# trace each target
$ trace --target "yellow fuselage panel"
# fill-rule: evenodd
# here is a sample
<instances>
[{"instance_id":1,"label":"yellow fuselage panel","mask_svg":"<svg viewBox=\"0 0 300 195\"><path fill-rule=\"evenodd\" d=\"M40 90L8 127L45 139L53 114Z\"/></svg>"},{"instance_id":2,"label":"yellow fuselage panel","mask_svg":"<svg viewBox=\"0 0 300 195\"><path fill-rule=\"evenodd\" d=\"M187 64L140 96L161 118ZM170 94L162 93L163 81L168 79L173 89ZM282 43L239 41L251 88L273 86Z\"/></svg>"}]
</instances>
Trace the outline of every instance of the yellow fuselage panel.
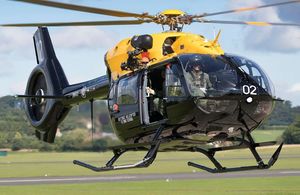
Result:
<instances>
[{"instance_id":1,"label":"yellow fuselage panel","mask_svg":"<svg viewBox=\"0 0 300 195\"><path fill-rule=\"evenodd\" d=\"M153 47L148 50L151 59L155 59L146 66L151 66L159 62L164 61L177 55L187 53L194 53L216 55L220 55L224 54L224 52L218 43L214 44L213 41L207 41L203 36L189 33L177 32L162 32L164 33L153 34L151 35L153 39ZM110 49L107 53L106 58L107 63L112 74L112 78L115 79L125 74L130 72L121 70L121 64L127 61L128 57L127 51L133 51L134 49L131 45L130 38L123 40L117 44L114 48ZM171 46L174 52L174 53L166 55L163 54L163 47L164 43L167 38L171 38L176 41Z\"/></svg>"}]
</instances>

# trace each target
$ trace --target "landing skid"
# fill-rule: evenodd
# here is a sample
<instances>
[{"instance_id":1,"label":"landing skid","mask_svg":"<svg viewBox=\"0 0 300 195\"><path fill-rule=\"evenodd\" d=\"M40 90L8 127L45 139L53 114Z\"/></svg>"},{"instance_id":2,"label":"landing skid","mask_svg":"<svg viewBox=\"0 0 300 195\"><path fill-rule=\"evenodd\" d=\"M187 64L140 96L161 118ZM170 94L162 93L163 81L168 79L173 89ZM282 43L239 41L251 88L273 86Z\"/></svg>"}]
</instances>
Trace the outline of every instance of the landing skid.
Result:
<instances>
[{"instance_id":1,"label":"landing skid","mask_svg":"<svg viewBox=\"0 0 300 195\"><path fill-rule=\"evenodd\" d=\"M113 165L121 155L128 151L136 150L138 145L126 146L124 148L114 149L113 152L114 152L114 156L108 161L104 167L98 167L76 160L73 161L74 164L90 169L97 172L101 172L105 171L116 170L134 168L142 168L147 167L152 164L152 163L155 159L160 145L160 140L158 139L160 135L164 128L162 124L156 131L154 138L150 145L151 146L144 158L140 161L136 163L132 164L124 165L119 165L115 166Z\"/></svg>"},{"instance_id":2,"label":"landing skid","mask_svg":"<svg viewBox=\"0 0 300 195\"><path fill-rule=\"evenodd\" d=\"M265 164L256 150L257 147L267 146L276 144L276 142L271 142L255 143L248 130L245 134L245 138L242 139L240 144L236 146L220 147L216 148L204 149L196 146L202 143L194 142L197 140L192 140L184 139L180 141L188 147L179 151L183 151L198 152L203 154L208 157L210 161L214 164L215 168L211 168L192 162L188 162L188 165L197 168L207 171L211 173L219 173L240 171L255 170L268 169L275 164L277 160L281 150L283 144L280 145L272 156L267 164ZM73 161L74 164L84 167L97 172L101 172L105 171L125 169L136 168L142 168L150 166L155 159L160 146L162 147L162 151L172 151L170 150L164 150L164 144L168 143L168 141L163 139L159 139L160 136L165 127L162 125L157 129L154 137L150 143L140 143L121 146L113 148L114 156L102 167L98 167L76 160ZM241 148L249 148L255 159L256 159L257 165L252 166L248 166L228 168L223 166L218 162L214 156L216 152L227 150L243 149ZM133 164L119 165L113 165L123 153L130 151L136 151L138 150L148 150L148 151L142 160L137 162ZM176 142L176 139L172 140Z\"/></svg>"},{"instance_id":3,"label":"landing skid","mask_svg":"<svg viewBox=\"0 0 300 195\"><path fill-rule=\"evenodd\" d=\"M267 164L264 163L262 159L259 155L256 150L256 147L258 147L277 144L275 143L277 142L271 142L255 143L251 135L247 131L246 135L249 141L244 140L242 144L242 145L234 147L228 147L214 148L206 150L199 148L194 148L194 151L201 153L208 157L210 161L214 164L215 168L211 168L192 162L188 162L188 165L197 168L204 170L211 173L220 173L231 172L242 171L255 170L268 169L275 164L281 151L283 144L282 142L280 145L274 153ZM258 165L252 166L235 167L231 168L223 167L214 157L214 156L217 151L228 150L238 149L242 148L246 148L248 147L256 160L257 164Z\"/></svg>"}]
</instances>

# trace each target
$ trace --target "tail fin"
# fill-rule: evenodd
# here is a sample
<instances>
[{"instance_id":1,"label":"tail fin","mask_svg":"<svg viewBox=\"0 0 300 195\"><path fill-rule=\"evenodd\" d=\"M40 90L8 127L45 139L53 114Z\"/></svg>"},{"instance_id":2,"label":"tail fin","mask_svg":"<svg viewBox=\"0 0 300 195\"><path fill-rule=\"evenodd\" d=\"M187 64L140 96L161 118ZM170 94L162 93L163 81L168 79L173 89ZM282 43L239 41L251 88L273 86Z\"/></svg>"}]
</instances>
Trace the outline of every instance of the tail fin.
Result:
<instances>
[{"instance_id":1,"label":"tail fin","mask_svg":"<svg viewBox=\"0 0 300 195\"><path fill-rule=\"evenodd\" d=\"M34 37L33 37L35 50L37 63L39 65L44 65L47 69L49 72L49 76L51 76L54 85L58 90L62 90L69 85L68 81L62 68L56 56L50 36L47 28L45 27L39 27L37 31L35 32Z\"/></svg>"},{"instance_id":2,"label":"tail fin","mask_svg":"<svg viewBox=\"0 0 300 195\"><path fill-rule=\"evenodd\" d=\"M62 99L52 99L38 98L38 96L56 96L58 97L63 95L63 89L70 85L69 84L64 72L55 54L48 30L46 27L39 27L33 37L37 61L37 65L32 72L28 80L25 94L31 96L37 96L34 98L25 99L25 109L27 117L32 126L36 128L36 136L43 141L50 143L54 142L56 132L58 125L65 117L71 108L65 106Z\"/></svg>"},{"instance_id":3,"label":"tail fin","mask_svg":"<svg viewBox=\"0 0 300 195\"><path fill-rule=\"evenodd\" d=\"M64 72L55 54L53 46L47 28L40 26L34 35L34 44L36 53L37 65L32 72L27 83L26 93L23 97L27 97L25 100L25 109L27 117L32 126L36 129L36 136L43 141L50 143L54 142L57 128L60 123L61 123L68 113L72 105L90 100L91 102L95 98L106 99L109 88L109 80L107 76L104 76L84 82L72 85L69 84Z\"/></svg>"}]
</instances>

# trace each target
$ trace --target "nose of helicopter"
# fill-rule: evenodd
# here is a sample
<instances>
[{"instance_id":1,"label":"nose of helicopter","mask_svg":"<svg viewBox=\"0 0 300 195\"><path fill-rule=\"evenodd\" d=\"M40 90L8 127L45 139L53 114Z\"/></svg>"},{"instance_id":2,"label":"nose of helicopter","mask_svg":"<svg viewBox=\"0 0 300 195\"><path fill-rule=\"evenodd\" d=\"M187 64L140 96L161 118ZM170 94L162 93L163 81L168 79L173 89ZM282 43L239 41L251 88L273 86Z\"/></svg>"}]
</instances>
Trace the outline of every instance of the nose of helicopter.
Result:
<instances>
[{"instance_id":1,"label":"nose of helicopter","mask_svg":"<svg viewBox=\"0 0 300 195\"><path fill-rule=\"evenodd\" d=\"M273 99L262 95L254 96L256 97L236 95L226 97L222 98L194 98L193 102L194 106L193 109L189 111L190 115L190 118L193 118L196 125L190 127L196 131L200 129L202 132L213 139L222 140L218 135L226 135L225 138L233 135L241 133L239 130L250 131L258 126L271 112L273 108Z\"/></svg>"},{"instance_id":2,"label":"nose of helicopter","mask_svg":"<svg viewBox=\"0 0 300 195\"><path fill-rule=\"evenodd\" d=\"M216 122L216 121L222 124L241 124L241 118L245 117L249 127L257 125L271 113L273 106L274 89L270 80L261 68L255 63L245 58L234 55L215 56L199 54L186 54L179 57L182 67L186 85L194 107L190 113L199 123ZM201 66L201 71L195 71L194 67L197 65Z\"/></svg>"}]
</instances>

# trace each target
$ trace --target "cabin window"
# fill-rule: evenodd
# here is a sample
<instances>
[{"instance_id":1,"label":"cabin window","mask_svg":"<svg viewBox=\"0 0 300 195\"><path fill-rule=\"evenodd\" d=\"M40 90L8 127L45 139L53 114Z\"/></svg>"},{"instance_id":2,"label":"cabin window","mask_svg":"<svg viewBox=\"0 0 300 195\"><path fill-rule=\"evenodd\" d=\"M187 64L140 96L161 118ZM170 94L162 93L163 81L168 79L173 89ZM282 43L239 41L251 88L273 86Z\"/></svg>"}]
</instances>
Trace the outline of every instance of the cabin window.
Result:
<instances>
[{"instance_id":1,"label":"cabin window","mask_svg":"<svg viewBox=\"0 0 300 195\"><path fill-rule=\"evenodd\" d=\"M163 48L162 46L163 51L163 55L167 55L173 53L174 53L174 51L172 47L172 44L175 42L176 38L177 37L170 37L166 38L163 44Z\"/></svg>"},{"instance_id":2,"label":"cabin window","mask_svg":"<svg viewBox=\"0 0 300 195\"><path fill-rule=\"evenodd\" d=\"M137 84L137 80L138 76L136 74L136 76L124 78L119 81L118 88L118 93L117 104L121 105L126 104L136 104L137 102L138 93Z\"/></svg>"},{"instance_id":3,"label":"cabin window","mask_svg":"<svg viewBox=\"0 0 300 195\"><path fill-rule=\"evenodd\" d=\"M172 64L171 66L166 69L166 83L167 91L166 89L167 96L176 97L181 97L186 95L185 91L182 85L182 83L180 79L178 67L178 64Z\"/></svg>"},{"instance_id":4,"label":"cabin window","mask_svg":"<svg viewBox=\"0 0 300 195\"><path fill-rule=\"evenodd\" d=\"M108 100L109 109L112 110L113 110L113 104L115 103L114 94L115 96L115 91L116 87L114 86L117 86L113 83L112 82L112 87L110 89Z\"/></svg>"}]
</instances>

